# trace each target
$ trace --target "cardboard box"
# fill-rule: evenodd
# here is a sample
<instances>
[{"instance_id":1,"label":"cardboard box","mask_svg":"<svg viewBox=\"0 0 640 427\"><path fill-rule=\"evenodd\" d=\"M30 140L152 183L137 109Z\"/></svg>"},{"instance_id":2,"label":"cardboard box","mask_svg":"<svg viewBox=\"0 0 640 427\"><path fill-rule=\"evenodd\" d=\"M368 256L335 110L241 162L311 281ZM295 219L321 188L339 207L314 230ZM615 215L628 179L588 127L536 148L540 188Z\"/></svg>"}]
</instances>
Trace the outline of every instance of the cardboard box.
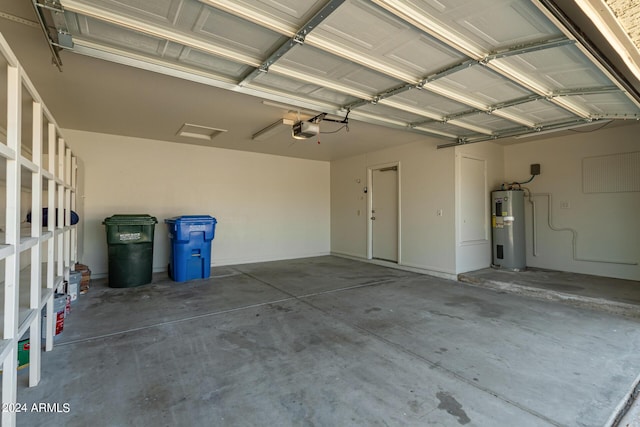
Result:
<instances>
[{"instance_id":1,"label":"cardboard box","mask_svg":"<svg viewBox=\"0 0 640 427\"><path fill-rule=\"evenodd\" d=\"M75 271L80 272L82 276L81 277L80 285L79 290L79 294L83 294L87 293L89 288L91 271L87 266L79 263L76 263L74 267Z\"/></svg>"}]
</instances>

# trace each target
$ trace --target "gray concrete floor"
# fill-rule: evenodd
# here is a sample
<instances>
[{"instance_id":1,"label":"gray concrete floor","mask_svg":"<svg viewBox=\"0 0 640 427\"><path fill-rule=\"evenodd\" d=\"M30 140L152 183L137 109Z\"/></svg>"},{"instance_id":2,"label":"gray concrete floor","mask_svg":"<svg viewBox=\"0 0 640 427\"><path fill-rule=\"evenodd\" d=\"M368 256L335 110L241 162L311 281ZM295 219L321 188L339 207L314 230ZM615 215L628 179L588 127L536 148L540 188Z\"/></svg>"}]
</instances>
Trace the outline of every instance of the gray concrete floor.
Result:
<instances>
[{"instance_id":1,"label":"gray concrete floor","mask_svg":"<svg viewBox=\"0 0 640 427\"><path fill-rule=\"evenodd\" d=\"M215 268L211 279L174 284L163 275L155 275L153 284L130 289L109 289L105 280L94 281L90 290L75 306L53 351L43 355L42 383L36 388L20 387L17 400L30 406L33 402L70 403L70 413L19 413L19 425L112 426L373 426L377 425L454 426L605 426L628 393L640 372L640 331L638 319L471 286L465 284L330 256L306 259ZM22 386L28 382L25 374L18 374Z\"/></svg>"},{"instance_id":2,"label":"gray concrete floor","mask_svg":"<svg viewBox=\"0 0 640 427\"><path fill-rule=\"evenodd\" d=\"M486 269L460 274L458 279L463 282L488 288L541 299L559 301L576 306L596 309L632 317L640 318L640 282L620 279L557 271L532 268L520 272L516 272L500 269L487 268Z\"/></svg>"}]
</instances>

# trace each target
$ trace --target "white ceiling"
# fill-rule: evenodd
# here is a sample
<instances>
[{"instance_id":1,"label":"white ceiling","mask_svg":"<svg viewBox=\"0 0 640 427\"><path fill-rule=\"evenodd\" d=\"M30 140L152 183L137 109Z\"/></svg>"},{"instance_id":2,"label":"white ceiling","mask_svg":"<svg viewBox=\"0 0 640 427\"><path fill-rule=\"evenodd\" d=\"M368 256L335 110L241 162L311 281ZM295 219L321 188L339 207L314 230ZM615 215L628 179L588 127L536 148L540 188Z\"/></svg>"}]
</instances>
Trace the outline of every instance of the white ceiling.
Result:
<instances>
[{"instance_id":1,"label":"white ceiling","mask_svg":"<svg viewBox=\"0 0 640 427\"><path fill-rule=\"evenodd\" d=\"M617 121L640 118L640 103L536 0L427 0L423 1L305 0L60 0L64 13L46 11L45 17L57 30L70 34L74 48L61 51L62 74L46 64L52 57L37 26L0 19L0 29L14 49L62 127L324 160L328 160L418 140L442 144L490 140L592 122L598 128L609 119ZM338 123L322 120L320 139L292 140L287 126L276 136L260 141L250 139L253 134L283 117L306 120L319 113L330 113L327 117L340 120L349 115L349 133ZM175 135L185 122L227 130L211 141L193 140ZM34 22L37 16L27 0L18 4L0 6L0 11Z\"/></svg>"}]
</instances>

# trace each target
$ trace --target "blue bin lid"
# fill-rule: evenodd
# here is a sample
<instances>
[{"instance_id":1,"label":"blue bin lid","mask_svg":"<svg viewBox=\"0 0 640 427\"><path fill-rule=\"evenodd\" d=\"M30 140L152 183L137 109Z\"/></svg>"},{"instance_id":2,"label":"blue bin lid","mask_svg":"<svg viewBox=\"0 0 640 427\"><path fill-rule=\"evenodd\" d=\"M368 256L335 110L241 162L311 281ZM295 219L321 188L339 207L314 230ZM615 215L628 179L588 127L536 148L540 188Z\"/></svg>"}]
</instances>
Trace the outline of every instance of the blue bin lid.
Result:
<instances>
[{"instance_id":1,"label":"blue bin lid","mask_svg":"<svg viewBox=\"0 0 640 427\"><path fill-rule=\"evenodd\" d=\"M166 219L164 222L168 224L180 223L191 224L216 224L217 222L216 218L212 217L209 215L187 215L183 216L179 216Z\"/></svg>"}]
</instances>

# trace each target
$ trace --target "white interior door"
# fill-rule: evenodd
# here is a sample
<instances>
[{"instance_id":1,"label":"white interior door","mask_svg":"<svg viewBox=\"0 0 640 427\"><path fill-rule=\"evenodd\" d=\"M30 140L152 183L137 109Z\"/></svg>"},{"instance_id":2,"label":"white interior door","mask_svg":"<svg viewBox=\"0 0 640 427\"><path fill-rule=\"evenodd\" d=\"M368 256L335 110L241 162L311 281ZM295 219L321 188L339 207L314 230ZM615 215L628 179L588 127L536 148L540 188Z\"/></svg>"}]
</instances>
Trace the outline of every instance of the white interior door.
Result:
<instances>
[{"instance_id":1,"label":"white interior door","mask_svg":"<svg viewBox=\"0 0 640 427\"><path fill-rule=\"evenodd\" d=\"M396 262L398 261L398 168L396 166L372 170L372 211L371 215L372 223L372 257L378 259Z\"/></svg>"},{"instance_id":2,"label":"white interior door","mask_svg":"<svg viewBox=\"0 0 640 427\"><path fill-rule=\"evenodd\" d=\"M460 188L459 192L460 196L460 243L470 242L487 241L487 228L489 223L487 201L489 197L486 185L486 160L478 159L463 156L460 161Z\"/></svg>"}]
</instances>

